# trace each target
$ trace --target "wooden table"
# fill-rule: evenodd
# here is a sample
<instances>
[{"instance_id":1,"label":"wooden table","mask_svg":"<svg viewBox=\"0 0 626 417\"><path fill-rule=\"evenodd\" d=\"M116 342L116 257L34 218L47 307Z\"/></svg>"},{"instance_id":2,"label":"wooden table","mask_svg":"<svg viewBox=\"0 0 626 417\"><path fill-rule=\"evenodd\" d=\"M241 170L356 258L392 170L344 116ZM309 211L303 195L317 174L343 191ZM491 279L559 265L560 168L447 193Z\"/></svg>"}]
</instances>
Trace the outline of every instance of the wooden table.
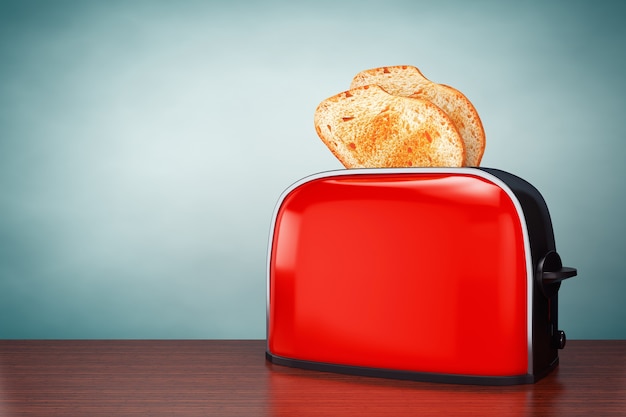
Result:
<instances>
[{"instance_id":1,"label":"wooden table","mask_svg":"<svg viewBox=\"0 0 626 417\"><path fill-rule=\"evenodd\" d=\"M214 340L166 340L148 341L136 340L20 341L0 340L0 417L29 415L46 416L286 416L426 416L430 415L453 416L626 416L626 341L570 341L560 355L560 366L547 377L533 385L494 387L439 384L341 375L282 367L265 362L265 340L230 341Z\"/></svg>"}]
</instances>

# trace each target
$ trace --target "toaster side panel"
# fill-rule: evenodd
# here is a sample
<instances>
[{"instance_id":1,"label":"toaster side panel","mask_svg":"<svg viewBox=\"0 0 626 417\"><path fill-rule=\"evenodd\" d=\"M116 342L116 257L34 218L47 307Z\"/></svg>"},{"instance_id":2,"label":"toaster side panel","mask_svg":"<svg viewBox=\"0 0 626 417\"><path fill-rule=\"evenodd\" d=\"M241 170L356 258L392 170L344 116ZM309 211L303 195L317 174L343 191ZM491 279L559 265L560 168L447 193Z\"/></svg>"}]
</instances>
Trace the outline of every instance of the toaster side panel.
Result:
<instances>
[{"instance_id":1,"label":"toaster side panel","mask_svg":"<svg viewBox=\"0 0 626 417\"><path fill-rule=\"evenodd\" d=\"M524 375L528 372L528 320L527 277L524 232L514 203L503 189L481 176L454 173L347 175L323 177L299 185L284 198L275 215L268 270L268 352L278 357L310 362L429 373L496 376Z\"/></svg>"},{"instance_id":2,"label":"toaster side panel","mask_svg":"<svg viewBox=\"0 0 626 417\"><path fill-rule=\"evenodd\" d=\"M547 205L543 197L535 187L523 179L512 174L501 170L488 168L480 169L500 179L512 190L522 207L527 225L528 238L531 254L531 263L536 269L544 255L552 251L556 251L556 247L551 218ZM546 292L541 290L541 285L535 280L533 287L532 337L533 343L532 352L533 374L541 375L552 369L558 362L558 345L554 342L558 335L558 290L560 283L553 285L550 291Z\"/></svg>"}]
</instances>

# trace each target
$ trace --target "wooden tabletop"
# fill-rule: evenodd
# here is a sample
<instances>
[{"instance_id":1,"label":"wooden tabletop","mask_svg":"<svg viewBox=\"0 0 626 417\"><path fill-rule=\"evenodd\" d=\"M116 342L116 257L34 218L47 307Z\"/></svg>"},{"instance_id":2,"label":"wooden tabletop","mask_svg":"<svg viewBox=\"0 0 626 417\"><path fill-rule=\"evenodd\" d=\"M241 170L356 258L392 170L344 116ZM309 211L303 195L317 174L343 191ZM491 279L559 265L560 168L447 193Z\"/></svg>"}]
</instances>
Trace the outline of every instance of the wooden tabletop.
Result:
<instances>
[{"instance_id":1,"label":"wooden tabletop","mask_svg":"<svg viewBox=\"0 0 626 417\"><path fill-rule=\"evenodd\" d=\"M497 387L439 384L341 375L289 368L265 362L265 340L226 341L222 340L66 340L22 341L0 340L0 416L127 416L131 415L162 416L412 416L446 415L455 416L626 416L626 341L570 341L560 355L560 366L537 384Z\"/></svg>"}]
</instances>

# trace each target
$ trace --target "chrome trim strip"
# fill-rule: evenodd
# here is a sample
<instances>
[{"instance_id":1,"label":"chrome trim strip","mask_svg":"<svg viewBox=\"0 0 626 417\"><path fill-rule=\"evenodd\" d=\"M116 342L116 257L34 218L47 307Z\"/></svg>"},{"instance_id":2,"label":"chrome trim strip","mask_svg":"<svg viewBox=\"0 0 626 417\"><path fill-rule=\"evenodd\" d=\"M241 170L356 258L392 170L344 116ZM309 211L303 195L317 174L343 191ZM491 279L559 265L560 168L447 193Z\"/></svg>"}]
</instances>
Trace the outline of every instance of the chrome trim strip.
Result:
<instances>
[{"instance_id":1,"label":"chrome trim strip","mask_svg":"<svg viewBox=\"0 0 626 417\"><path fill-rule=\"evenodd\" d=\"M479 168L365 168L334 170L321 172L302 178L291 185L281 194L275 206L272 216L267 253L266 272L266 338L267 352L271 353L269 349L270 277L271 254L276 218L279 210L285 198L296 188L308 182L323 178L349 175L374 174L399 174L403 173L412 174L426 173L447 174L457 174L472 175L483 178L495 184L505 191L515 206L521 225L523 235L527 277L527 374L533 375L533 337L532 326L534 271L526 220L520 202L506 183L493 175Z\"/></svg>"}]
</instances>

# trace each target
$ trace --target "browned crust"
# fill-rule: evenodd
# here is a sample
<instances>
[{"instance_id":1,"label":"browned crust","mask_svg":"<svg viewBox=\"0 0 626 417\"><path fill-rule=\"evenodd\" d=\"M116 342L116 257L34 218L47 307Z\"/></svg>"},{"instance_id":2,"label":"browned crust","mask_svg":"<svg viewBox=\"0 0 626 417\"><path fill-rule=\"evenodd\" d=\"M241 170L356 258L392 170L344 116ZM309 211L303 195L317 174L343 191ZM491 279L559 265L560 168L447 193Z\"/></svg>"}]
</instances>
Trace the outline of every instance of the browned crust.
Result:
<instances>
[{"instance_id":1,"label":"browned crust","mask_svg":"<svg viewBox=\"0 0 626 417\"><path fill-rule=\"evenodd\" d=\"M461 92L447 85L435 83L426 78L418 68L408 65L398 65L369 69L359 73L352 79L351 88L372 84L376 84L391 94L406 97L411 97L429 100L443 109L455 124L464 141L467 153L467 165L478 166L484 154L486 142L484 127L476 109L468 98Z\"/></svg>"},{"instance_id":2,"label":"browned crust","mask_svg":"<svg viewBox=\"0 0 626 417\"><path fill-rule=\"evenodd\" d=\"M315 128L318 135L335 156L348 168L367 167L447 166L463 166L465 162L465 150L463 142L455 126L446 114L438 107L426 100L390 95L377 85L353 88L328 98L318 105L315 114Z\"/></svg>"}]
</instances>

